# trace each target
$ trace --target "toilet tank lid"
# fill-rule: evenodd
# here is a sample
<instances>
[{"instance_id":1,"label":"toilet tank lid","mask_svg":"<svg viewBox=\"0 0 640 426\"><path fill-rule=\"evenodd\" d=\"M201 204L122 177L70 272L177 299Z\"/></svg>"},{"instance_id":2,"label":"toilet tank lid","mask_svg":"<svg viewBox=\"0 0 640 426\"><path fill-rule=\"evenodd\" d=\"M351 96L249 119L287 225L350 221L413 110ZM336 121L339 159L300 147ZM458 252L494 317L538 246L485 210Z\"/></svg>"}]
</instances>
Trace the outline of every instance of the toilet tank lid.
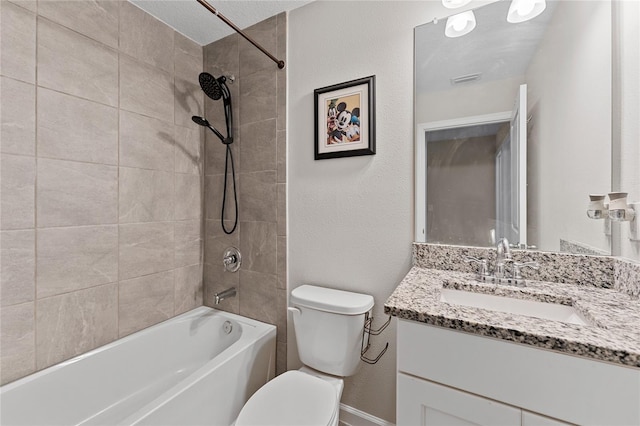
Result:
<instances>
[{"instance_id":1,"label":"toilet tank lid","mask_svg":"<svg viewBox=\"0 0 640 426\"><path fill-rule=\"evenodd\" d=\"M309 285L303 285L294 289L291 293L290 301L292 305L305 307L322 311L347 315L359 315L369 311L374 306L374 298L370 295L339 290Z\"/></svg>"}]
</instances>

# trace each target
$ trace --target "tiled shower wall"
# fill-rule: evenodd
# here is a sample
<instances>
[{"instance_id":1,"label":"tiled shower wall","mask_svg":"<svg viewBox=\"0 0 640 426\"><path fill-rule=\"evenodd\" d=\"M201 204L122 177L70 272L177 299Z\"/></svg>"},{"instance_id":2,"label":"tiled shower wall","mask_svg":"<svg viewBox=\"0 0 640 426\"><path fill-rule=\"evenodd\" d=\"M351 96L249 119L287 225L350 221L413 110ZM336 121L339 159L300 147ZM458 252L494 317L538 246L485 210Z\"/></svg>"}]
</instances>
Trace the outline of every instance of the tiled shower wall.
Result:
<instances>
[{"instance_id":1,"label":"tiled shower wall","mask_svg":"<svg viewBox=\"0 0 640 426\"><path fill-rule=\"evenodd\" d=\"M202 48L125 1L0 1L1 6L1 106L2 110L1 157L1 383L5 383L74 356L198 306L202 304L202 131L190 121L191 114L203 114L203 96L196 82L202 67Z\"/></svg>"},{"instance_id":2,"label":"tiled shower wall","mask_svg":"<svg viewBox=\"0 0 640 426\"><path fill-rule=\"evenodd\" d=\"M231 145L236 169L239 201L239 227L232 235L225 235L220 224L225 156L225 148L211 131L206 134L205 163L206 224L205 231L205 305L213 306L214 293L233 286L237 287L239 296L223 301L217 308L277 325L277 373L286 370L286 187L286 68L282 71L269 59L239 35L235 34L204 47L204 70L216 76L235 75L235 82L229 84L233 105L235 142ZM286 60L286 14L282 13L250 27L246 32L277 57ZM243 257L242 267L238 273L224 272L222 265L223 251L230 246L238 247ZM224 114L221 102L205 98L206 117L218 129L224 131ZM231 190L227 196L226 228L231 230L234 210Z\"/></svg>"}]
</instances>

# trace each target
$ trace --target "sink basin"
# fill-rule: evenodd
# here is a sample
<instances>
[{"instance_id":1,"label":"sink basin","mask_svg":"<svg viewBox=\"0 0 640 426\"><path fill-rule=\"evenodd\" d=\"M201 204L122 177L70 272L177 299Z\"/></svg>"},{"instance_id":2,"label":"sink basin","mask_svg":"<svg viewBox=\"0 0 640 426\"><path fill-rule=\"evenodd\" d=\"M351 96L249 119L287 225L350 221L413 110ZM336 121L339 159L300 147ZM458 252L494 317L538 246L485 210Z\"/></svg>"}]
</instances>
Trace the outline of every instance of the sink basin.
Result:
<instances>
[{"instance_id":1,"label":"sink basin","mask_svg":"<svg viewBox=\"0 0 640 426\"><path fill-rule=\"evenodd\" d=\"M440 301L452 304L521 315L579 325L589 325L588 321L577 311L571 306L536 301L517 299L500 296L442 288Z\"/></svg>"}]
</instances>

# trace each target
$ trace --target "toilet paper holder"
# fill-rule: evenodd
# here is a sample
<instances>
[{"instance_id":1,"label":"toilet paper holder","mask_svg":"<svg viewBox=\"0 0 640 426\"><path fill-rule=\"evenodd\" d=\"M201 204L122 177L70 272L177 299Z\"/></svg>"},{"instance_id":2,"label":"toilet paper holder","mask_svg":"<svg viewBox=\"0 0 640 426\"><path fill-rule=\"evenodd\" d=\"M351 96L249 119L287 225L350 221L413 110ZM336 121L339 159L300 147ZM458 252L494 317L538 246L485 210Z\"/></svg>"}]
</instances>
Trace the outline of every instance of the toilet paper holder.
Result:
<instances>
[{"instance_id":1,"label":"toilet paper holder","mask_svg":"<svg viewBox=\"0 0 640 426\"><path fill-rule=\"evenodd\" d=\"M370 344L369 337L372 335L376 336L381 334L388 326L391 321L392 317L390 314L388 319L380 328L376 329L372 329L373 316L369 316L368 311L365 315L365 320L363 332L363 336L361 350L361 360L368 364L372 365L377 363L386 352L389 346L388 341L382 351L373 359L364 355L369 349L371 345Z\"/></svg>"}]
</instances>

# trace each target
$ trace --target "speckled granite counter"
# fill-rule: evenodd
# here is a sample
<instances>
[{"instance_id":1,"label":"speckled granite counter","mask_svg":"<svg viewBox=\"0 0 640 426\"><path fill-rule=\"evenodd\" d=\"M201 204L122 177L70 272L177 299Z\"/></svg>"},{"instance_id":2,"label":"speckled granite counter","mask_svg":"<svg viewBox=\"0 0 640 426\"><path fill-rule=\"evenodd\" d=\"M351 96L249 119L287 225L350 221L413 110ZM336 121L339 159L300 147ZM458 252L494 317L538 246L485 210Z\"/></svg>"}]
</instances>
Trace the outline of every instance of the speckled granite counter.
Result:
<instances>
[{"instance_id":1,"label":"speckled granite counter","mask_svg":"<svg viewBox=\"0 0 640 426\"><path fill-rule=\"evenodd\" d=\"M609 362L640 368L640 301L616 290L570 284L561 284L530 280L524 288L478 282L471 273L430 269L414 266L385 303L385 313L401 318L485 336ZM592 325L577 325L446 303L440 301L440 292L443 287L533 300L571 305L589 321Z\"/></svg>"}]
</instances>

